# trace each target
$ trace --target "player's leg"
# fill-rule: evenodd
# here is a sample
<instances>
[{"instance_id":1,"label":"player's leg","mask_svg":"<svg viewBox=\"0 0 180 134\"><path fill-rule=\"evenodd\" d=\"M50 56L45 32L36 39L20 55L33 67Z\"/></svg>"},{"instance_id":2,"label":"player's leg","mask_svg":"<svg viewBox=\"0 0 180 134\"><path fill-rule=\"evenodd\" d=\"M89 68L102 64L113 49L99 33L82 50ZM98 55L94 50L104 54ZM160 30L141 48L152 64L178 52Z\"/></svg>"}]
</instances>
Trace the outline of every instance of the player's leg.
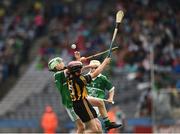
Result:
<instances>
[{"instance_id":1,"label":"player's leg","mask_svg":"<svg viewBox=\"0 0 180 134\"><path fill-rule=\"evenodd\" d=\"M98 107L100 113L102 117L103 118L107 117L107 111L103 100L100 100L94 97L92 97L88 96L87 98L90 103L94 106Z\"/></svg>"},{"instance_id":2,"label":"player's leg","mask_svg":"<svg viewBox=\"0 0 180 134\"><path fill-rule=\"evenodd\" d=\"M102 132L102 126L100 121L97 117L95 120L96 120L96 124L98 129L98 131Z\"/></svg>"},{"instance_id":3,"label":"player's leg","mask_svg":"<svg viewBox=\"0 0 180 134\"><path fill-rule=\"evenodd\" d=\"M102 132L101 126L97 120L97 116L96 112L92 106L88 101L87 99L83 99L83 100L74 101L73 104L74 109L77 114L78 115L85 125L87 131L86 132L86 133L89 132L99 133Z\"/></svg>"},{"instance_id":4,"label":"player's leg","mask_svg":"<svg viewBox=\"0 0 180 134\"><path fill-rule=\"evenodd\" d=\"M87 98L90 103L94 106L97 106L102 117L103 121L105 125L105 128L108 130L112 128L117 128L122 126L122 124L117 124L113 122L110 122L109 118L108 117L106 108L103 100L100 100L94 97L88 96Z\"/></svg>"},{"instance_id":5,"label":"player's leg","mask_svg":"<svg viewBox=\"0 0 180 134\"><path fill-rule=\"evenodd\" d=\"M100 123L98 119L97 118L93 118L95 119L92 119L89 121L85 123L86 128L85 132L86 134L89 133L102 133L102 131Z\"/></svg>"},{"instance_id":6,"label":"player's leg","mask_svg":"<svg viewBox=\"0 0 180 134\"><path fill-rule=\"evenodd\" d=\"M78 116L75 112L73 108L65 108L70 118L74 123L75 121L75 124L77 129L77 133L83 133L85 129L85 125Z\"/></svg>"},{"instance_id":7,"label":"player's leg","mask_svg":"<svg viewBox=\"0 0 180 134\"><path fill-rule=\"evenodd\" d=\"M85 124L80 120L82 119L77 119L75 122L77 128L77 132L78 134L82 134L85 130Z\"/></svg>"},{"instance_id":8,"label":"player's leg","mask_svg":"<svg viewBox=\"0 0 180 134\"><path fill-rule=\"evenodd\" d=\"M92 97L88 96L87 98L90 103L94 106L98 107L99 112L103 120L105 127L109 125L111 123L108 117L107 112L105 105L103 101L95 98L96 97Z\"/></svg>"}]
</instances>

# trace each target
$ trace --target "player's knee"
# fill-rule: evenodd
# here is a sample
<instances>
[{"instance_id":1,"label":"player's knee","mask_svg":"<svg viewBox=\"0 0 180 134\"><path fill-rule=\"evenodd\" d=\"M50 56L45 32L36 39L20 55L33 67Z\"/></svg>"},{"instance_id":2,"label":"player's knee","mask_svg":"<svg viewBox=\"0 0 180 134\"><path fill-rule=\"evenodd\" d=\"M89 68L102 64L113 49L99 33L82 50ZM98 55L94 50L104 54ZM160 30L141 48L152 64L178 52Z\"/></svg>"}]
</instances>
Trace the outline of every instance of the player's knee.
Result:
<instances>
[{"instance_id":1,"label":"player's knee","mask_svg":"<svg viewBox=\"0 0 180 134\"><path fill-rule=\"evenodd\" d=\"M98 130L99 133L102 133L102 128L101 123L97 118L96 120L96 126Z\"/></svg>"},{"instance_id":2,"label":"player's knee","mask_svg":"<svg viewBox=\"0 0 180 134\"><path fill-rule=\"evenodd\" d=\"M91 128L92 132L97 133L100 131L98 127L96 126L95 126Z\"/></svg>"},{"instance_id":3,"label":"player's knee","mask_svg":"<svg viewBox=\"0 0 180 134\"><path fill-rule=\"evenodd\" d=\"M101 107L105 106L104 105L104 101L100 100L98 102L98 106Z\"/></svg>"},{"instance_id":4,"label":"player's knee","mask_svg":"<svg viewBox=\"0 0 180 134\"><path fill-rule=\"evenodd\" d=\"M85 130L85 126L81 120L79 119L76 121L77 133L83 133Z\"/></svg>"},{"instance_id":5,"label":"player's knee","mask_svg":"<svg viewBox=\"0 0 180 134\"><path fill-rule=\"evenodd\" d=\"M80 132L84 132L85 130L85 126L84 125L80 125L79 127L78 125L78 131Z\"/></svg>"},{"instance_id":6,"label":"player's knee","mask_svg":"<svg viewBox=\"0 0 180 134\"><path fill-rule=\"evenodd\" d=\"M100 124L96 122L92 128L92 131L95 133L102 133L102 129Z\"/></svg>"},{"instance_id":7,"label":"player's knee","mask_svg":"<svg viewBox=\"0 0 180 134\"><path fill-rule=\"evenodd\" d=\"M98 126L96 126L95 131L97 133L102 133L102 129Z\"/></svg>"},{"instance_id":8,"label":"player's knee","mask_svg":"<svg viewBox=\"0 0 180 134\"><path fill-rule=\"evenodd\" d=\"M85 130L85 125L83 123L79 123L77 126L77 132L79 133L83 133Z\"/></svg>"},{"instance_id":9,"label":"player's knee","mask_svg":"<svg viewBox=\"0 0 180 134\"><path fill-rule=\"evenodd\" d=\"M97 125L97 131L98 133L102 133L103 132L102 129L101 125Z\"/></svg>"}]
</instances>

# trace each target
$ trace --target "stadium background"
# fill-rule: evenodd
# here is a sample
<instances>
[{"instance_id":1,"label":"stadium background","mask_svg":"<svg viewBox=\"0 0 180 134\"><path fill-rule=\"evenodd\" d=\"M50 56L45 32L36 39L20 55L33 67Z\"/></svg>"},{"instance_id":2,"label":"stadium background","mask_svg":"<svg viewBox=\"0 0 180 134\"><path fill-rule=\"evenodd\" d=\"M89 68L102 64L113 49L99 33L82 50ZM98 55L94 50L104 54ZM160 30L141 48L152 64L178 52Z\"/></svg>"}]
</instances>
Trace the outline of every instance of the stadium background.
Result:
<instances>
[{"instance_id":1,"label":"stadium background","mask_svg":"<svg viewBox=\"0 0 180 134\"><path fill-rule=\"evenodd\" d=\"M78 48L82 55L88 56L109 48L115 23L115 15L118 10L123 10L125 14L122 24L120 25L118 34L114 45L120 46L120 49L113 54L111 65L105 72L109 77L115 86L115 105L107 104L108 110L118 105L125 115L125 128L120 132L180 132L180 33L180 12L179 8L180 2L176 0L171 1L167 0L68 0L1 0L0 3L0 98L0 132L43 132L40 124L42 115L47 104L51 105L58 116L59 123L57 132L69 132L74 128L74 124L70 120L61 104L58 93L53 82L53 74L47 70L47 63L49 59L55 56L59 56L63 58L66 63L73 58L73 51L70 47L72 43L76 43ZM101 62L104 57L97 57Z\"/></svg>"}]
</instances>

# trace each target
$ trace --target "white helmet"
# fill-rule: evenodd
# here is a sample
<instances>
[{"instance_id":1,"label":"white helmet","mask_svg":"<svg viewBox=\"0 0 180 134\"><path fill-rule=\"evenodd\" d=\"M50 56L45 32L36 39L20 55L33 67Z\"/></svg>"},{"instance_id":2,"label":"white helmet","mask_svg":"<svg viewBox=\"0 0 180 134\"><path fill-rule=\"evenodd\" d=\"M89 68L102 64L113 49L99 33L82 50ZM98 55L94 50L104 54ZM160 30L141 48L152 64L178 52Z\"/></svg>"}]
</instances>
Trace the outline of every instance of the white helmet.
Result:
<instances>
[{"instance_id":1,"label":"white helmet","mask_svg":"<svg viewBox=\"0 0 180 134\"><path fill-rule=\"evenodd\" d=\"M95 60L91 60L90 63L90 65L94 65L98 67L101 63L99 62L101 61Z\"/></svg>"},{"instance_id":2,"label":"white helmet","mask_svg":"<svg viewBox=\"0 0 180 134\"><path fill-rule=\"evenodd\" d=\"M49 70L54 70L57 65L58 64L62 62L62 58L58 57L56 57L52 59L48 62L48 66Z\"/></svg>"}]
</instances>

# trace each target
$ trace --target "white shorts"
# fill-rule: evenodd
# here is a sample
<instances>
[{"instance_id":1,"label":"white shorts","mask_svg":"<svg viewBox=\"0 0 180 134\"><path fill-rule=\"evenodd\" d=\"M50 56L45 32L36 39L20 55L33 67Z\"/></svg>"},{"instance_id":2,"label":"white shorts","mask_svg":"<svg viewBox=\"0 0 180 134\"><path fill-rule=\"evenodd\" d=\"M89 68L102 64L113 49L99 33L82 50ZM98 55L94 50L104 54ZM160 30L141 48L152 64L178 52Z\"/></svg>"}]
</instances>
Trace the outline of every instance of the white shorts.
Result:
<instances>
[{"instance_id":1,"label":"white shorts","mask_svg":"<svg viewBox=\"0 0 180 134\"><path fill-rule=\"evenodd\" d=\"M73 122L77 120L78 119L79 119L78 115L76 114L73 108L67 108L65 107L66 110L70 118Z\"/></svg>"},{"instance_id":2,"label":"white shorts","mask_svg":"<svg viewBox=\"0 0 180 134\"><path fill-rule=\"evenodd\" d=\"M95 110L98 116L99 117L100 117L100 113L98 107L93 107Z\"/></svg>"}]
</instances>

